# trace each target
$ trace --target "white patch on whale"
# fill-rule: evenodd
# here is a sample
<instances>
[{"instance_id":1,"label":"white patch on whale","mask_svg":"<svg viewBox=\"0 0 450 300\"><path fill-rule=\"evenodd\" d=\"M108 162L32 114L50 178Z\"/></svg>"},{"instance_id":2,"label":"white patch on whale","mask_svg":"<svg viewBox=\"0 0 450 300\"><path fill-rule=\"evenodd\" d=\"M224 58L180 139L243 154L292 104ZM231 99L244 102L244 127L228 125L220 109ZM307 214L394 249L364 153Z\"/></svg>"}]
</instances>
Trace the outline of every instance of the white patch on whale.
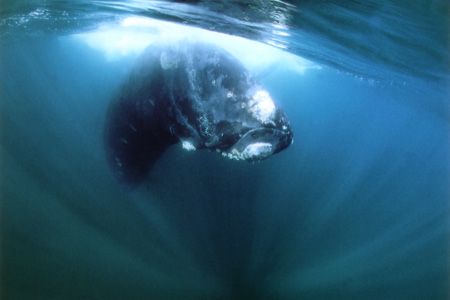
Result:
<instances>
[{"instance_id":1,"label":"white patch on whale","mask_svg":"<svg viewBox=\"0 0 450 300\"><path fill-rule=\"evenodd\" d=\"M249 112L258 120L264 124L273 123L273 119L276 108L274 103L267 91L260 89L262 90L257 90L249 102Z\"/></svg>"},{"instance_id":2,"label":"white patch on whale","mask_svg":"<svg viewBox=\"0 0 450 300\"><path fill-rule=\"evenodd\" d=\"M196 149L196 148L190 141L184 140L180 143L182 144L182 148L188 151L195 151Z\"/></svg>"},{"instance_id":3,"label":"white patch on whale","mask_svg":"<svg viewBox=\"0 0 450 300\"><path fill-rule=\"evenodd\" d=\"M235 148L230 151L232 152L221 152L222 156L230 159L239 160L255 160L262 159L268 157L273 154L274 149L272 143L262 142L258 142L247 145L243 151L241 152Z\"/></svg>"},{"instance_id":4,"label":"white patch on whale","mask_svg":"<svg viewBox=\"0 0 450 300\"><path fill-rule=\"evenodd\" d=\"M245 160L259 158L264 158L270 156L273 152L273 147L271 143L260 142L254 143L253 143L246 146L244 150L240 153L237 154L240 158Z\"/></svg>"}]
</instances>

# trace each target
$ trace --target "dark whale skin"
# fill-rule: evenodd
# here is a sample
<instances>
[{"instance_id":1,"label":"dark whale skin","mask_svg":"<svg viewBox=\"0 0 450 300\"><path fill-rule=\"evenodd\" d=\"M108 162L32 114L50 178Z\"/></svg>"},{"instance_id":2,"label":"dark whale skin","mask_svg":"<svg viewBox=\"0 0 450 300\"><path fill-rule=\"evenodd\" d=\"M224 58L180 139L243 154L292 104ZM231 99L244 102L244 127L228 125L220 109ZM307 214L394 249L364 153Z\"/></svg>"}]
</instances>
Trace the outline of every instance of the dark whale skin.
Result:
<instances>
[{"instance_id":1,"label":"dark whale skin","mask_svg":"<svg viewBox=\"0 0 450 300\"><path fill-rule=\"evenodd\" d=\"M293 135L285 114L278 108L274 109L269 122L264 123L250 112L254 92L261 89L238 60L222 49L208 44L188 42L149 46L138 60L116 98L112 100L107 113L104 135L107 158L115 176L122 182L136 184L144 180L152 166L170 145L183 141L194 149L207 149L223 152L224 156L239 158L245 160L258 160L282 150L292 143ZM259 145L267 145L271 149L266 156L250 155L238 155L252 142L258 150ZM226 153L233 148L234 154Z\"/></svg>"}]
</instances>

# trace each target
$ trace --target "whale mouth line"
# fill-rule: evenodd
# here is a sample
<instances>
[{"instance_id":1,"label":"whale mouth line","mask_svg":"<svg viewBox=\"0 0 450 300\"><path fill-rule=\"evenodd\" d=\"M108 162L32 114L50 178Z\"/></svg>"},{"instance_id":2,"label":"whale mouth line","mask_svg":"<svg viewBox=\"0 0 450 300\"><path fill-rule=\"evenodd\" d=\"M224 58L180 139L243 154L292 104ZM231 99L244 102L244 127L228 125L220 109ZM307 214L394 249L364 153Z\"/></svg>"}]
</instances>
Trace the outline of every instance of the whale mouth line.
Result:
<instances>
[{"instance_id":1,"label":"whale mouth line","mask_svg":"<svg viewBox=\"0 0 450 300\"><path fill-rule=\"evenodd\" d=\"M244 134L232 147L236 149L242 151L248 146L255 143L267 143L276 144L278 141L284 134L281 130L274 128L257 128L249 131Z\"/></svg>"},{"instance_id":2,"label":"whale mouth line","mask_svg":"<svg viewBox=\"0 0 450 300\"><path fill-rule=\"evenodd\" d=\"M222 152L222 156L226 157L230 159L239 160L253 161L262 160L268 157L273 154L274 148L272 144L267 142L256 142L247 145L241 152L236 148L233 147L230 152Z\"/></svg>"},{"instance_id":3,"label":"whale mouth line","mask_svg":"<svg viewBox=\"0 0 450 300\"><path fill-rule=\"evenodd\" d=\"M240 153L239 154L243 159L248 160L262 159L266 158L272 154L274 146L270 143L264 142L256 142L246 146L244 150Z\"/></svg>"},{"instance_id":4,"label":"whale mouth line","mask_svg":"<svg viewBox=\"0 0 450 300\"><path fill-rule=\"evenodd\" d=\"M221 151L222 156L235 160L256 161L265 159L279 151L284 139L287 133L274 128L257 128L251 130L246 133L232 146L226 151Z\"/></svg>"}]
</instances>

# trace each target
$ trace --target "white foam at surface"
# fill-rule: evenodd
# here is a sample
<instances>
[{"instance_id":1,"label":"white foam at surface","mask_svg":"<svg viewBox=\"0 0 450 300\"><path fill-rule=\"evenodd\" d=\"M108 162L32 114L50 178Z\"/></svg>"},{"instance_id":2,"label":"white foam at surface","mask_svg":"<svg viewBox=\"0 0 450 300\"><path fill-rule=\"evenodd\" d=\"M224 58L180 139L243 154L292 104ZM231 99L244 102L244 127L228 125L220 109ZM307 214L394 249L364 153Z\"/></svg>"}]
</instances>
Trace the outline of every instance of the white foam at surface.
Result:
<instances>
[{"instance_id":1,"label":"white foam at surface","mask_svg":"<svg viewBox=\"0 0 450 300\"><path fill-rule=\"evenodd\" d=\"M142 17L131 16L123 19L119 22L102 24L95 30L72 35L72 37L103 53L108 60L117 60L130 55L139 55L145 48L154 43L174 42L188 39L194 41L211 43L223 48L241 61L245 67L255 73L272 68L274 64L282 62L294 71L298 73L304 73L307 69L314 68L318 68L318 66L307 60L263 43L236 36L221 33L185 25L164 21Z\"/></svg>"}]
</instances>

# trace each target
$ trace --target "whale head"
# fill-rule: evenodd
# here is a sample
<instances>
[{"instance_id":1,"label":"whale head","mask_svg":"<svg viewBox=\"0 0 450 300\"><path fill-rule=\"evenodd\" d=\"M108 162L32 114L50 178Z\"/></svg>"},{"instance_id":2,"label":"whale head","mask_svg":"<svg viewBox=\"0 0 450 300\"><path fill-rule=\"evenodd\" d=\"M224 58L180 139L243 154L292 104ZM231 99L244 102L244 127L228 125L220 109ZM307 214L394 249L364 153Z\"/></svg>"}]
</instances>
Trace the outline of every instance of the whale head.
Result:
<instances>
[{"instance_id":1,"label":"whale head","mask_svg":"<svg viewBox=\"0 0 450 300\"><path fill-rule=\"evenodd\" d=\"M216 135L220 137L219 141L213 147L225 157L236 160L257 161L265 159L276 153L281 151L293 143L293 133L290 125L285 113L277 106L267 91L258 86L250 89L244 98L239 99L240 105L232 114L235 118L221 120L216 131Z\"/></svg>"}]
</instances>

